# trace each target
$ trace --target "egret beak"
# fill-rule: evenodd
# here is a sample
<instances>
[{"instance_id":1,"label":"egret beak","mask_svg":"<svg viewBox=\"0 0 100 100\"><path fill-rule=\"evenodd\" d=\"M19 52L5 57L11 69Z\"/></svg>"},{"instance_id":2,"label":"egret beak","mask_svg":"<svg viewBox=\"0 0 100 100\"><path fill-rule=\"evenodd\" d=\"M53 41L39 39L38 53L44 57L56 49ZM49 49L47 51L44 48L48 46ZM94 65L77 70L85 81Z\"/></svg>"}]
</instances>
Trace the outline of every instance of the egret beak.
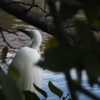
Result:
<instances>
[{"instance_id":1,"label":"egret beak","mask_svg":"<svg viewBox=\"0 0 100 100\"><path fill-rule=\"evenodd\" d=\"M30 35L28 31L21 29L17 29L17 30L22 32L26 34L26 35L30 37Z\"/></svg>"}]
</instances>

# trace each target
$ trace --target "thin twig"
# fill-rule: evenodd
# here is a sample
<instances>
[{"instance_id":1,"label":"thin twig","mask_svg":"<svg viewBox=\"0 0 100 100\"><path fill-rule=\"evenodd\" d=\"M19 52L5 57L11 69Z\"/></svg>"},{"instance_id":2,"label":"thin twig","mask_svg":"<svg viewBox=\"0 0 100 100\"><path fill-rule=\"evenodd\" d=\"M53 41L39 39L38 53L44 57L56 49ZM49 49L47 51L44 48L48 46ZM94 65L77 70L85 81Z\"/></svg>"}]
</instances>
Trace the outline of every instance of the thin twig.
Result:
<instances>
[{"instance_id":1,"label":"thin twig","mask_svg":"<svg viewBox=\"0 0 100 100\"><path fill-rule=\"evenodd\" d=\"M64 29L68 28L69 24L70 25L72 18L70 18L69 22L67 24L64 28Z\"/></svg>"},{"instance_id":2,"label":"thin twig","mask_svg":"<svg viewBox=\"0 0 100 100\"><path fill-rule=\"evenodd\" d=\"M3 5L14 4L20 4L24 5L31 6L31 9L34 5L34 7L38 7L40 9L45 13L47 14L47 12L39 6L36 4L24 3L25 2L19 2L13 1L15 2L9 2L3 3ZM34 0L33 1L33 3L34 3Z\"/></svg>"},{"instance_id":3,"label":"thin twig","mask_svg":"<svg viewBox=\"0 0 100 100\"><path fill-rule=\"evenodd\" d=\"M68 92L67 96L62 98L62 100L68 99L66 98L70 95L69 94Z\"/></svg>"},{"instance_id":4,"label":"thin twig","mask_svg":"<svg viewBox=\"0 0 100 100\"><path fill-rule=\"evenodd\" d=\"M2 30L0 30L1 34L2 37L5 43L11 48L17 49L16 48L10 45L7 41L2 32Z\"/></svg>"},{"instance_id":5,"label":"thin twig","mask_svg":"<svg viewBox=\"0 0 100 100\"><path fill-rule=\"evenodd\" d=\"M18 36L19 35L15 33L17 32L8 31L8 30L1 27L0 26L0 30L7 31L5 32L12 33Z\"/></svg>"},{"instance_id":6,"label":"thin twig","mask_svg":"<svg viewBox=\"0 0 100 100\"><path fill-rule=\"evenodd\" d=\"M35 0L33 0L32 4L27 11L27 12L31 10L34 4Z\"/></svg>"}]
</instances>

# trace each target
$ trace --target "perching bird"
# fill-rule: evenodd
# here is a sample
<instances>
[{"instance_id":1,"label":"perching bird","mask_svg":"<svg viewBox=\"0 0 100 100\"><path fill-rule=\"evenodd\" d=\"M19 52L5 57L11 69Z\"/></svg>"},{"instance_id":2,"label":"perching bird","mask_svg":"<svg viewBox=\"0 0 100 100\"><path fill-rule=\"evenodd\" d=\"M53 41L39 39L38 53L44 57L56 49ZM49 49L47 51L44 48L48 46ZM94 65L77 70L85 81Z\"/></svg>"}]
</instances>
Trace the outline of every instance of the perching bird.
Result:
<instances>
[{"instance_id":1,"label":"perching bird","mask_svg":"<svg viewBox=\"0 0 100 100\"><path fill-rule=\"evenodd\" d=\"M39 93L35 90L35 89L33 85L33 82L36 86L41 87L42 79L42 77L43 69L36 65L36 64L40 59L41 58L39 53L38 53L40 45L41 45L42 39L41 35L38 30L27 31L19 30L25 33L32 39L33 39L32 43L30 47L24 47L19 50L13 60L10 66L9 67L8 74L10 73L11 75L11 67L15 68L19 71L20 75L20 78L17 79L15 76L16 83L17 81L18 87L22 90L28 90L37 94Z\"/></svg>"}]
</instances>

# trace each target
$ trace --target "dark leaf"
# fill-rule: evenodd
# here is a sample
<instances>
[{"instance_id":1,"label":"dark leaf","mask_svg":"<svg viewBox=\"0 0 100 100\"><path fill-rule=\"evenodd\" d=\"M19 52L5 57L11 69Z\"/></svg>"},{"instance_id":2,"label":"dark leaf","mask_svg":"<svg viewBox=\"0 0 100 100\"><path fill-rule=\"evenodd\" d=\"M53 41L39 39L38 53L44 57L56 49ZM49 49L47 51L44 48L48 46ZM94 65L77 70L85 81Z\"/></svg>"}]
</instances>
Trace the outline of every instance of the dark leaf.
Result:
<instances>
[{"instance_id":1,"label":"dark leaf","mask_svg":"<svg viewBox=\"0 0 100 100\"><path fill-rule=\"evenodd\" d=\"M98 50L97 42L94 35L86 26L83 22L79 21L75 21L76 29L77 34L76 35L76 41L77 45L78 45L84 50L88 52L97 52Z\"/></svg>"},{"instance_id":2,"label":"dark leaf","mask_svg":"<svg viewBox=\"0 0 100 100\"><path fill-rule=\"evenodd\" d=\"M40 92L46 99L48 97L46 92L39 88L33 83L34 86L37 91Z\"/></svg>"},{"instance_id":3,"label":"dark leaf","mask_svg":"<svg viewBox=\"0 0 100 100\"><path fill-rule=\"evenodd\" d=\"M47 69L57 72L68 72L70 68L71 69L73 67L77 66L79 63L81 59L80 60L81 52L80 51L74 48L66 48L62 47L58 46L60 47L50 48L49 50L45 51L44 56L45 59L42 61L38 62L38 65L46 69Z\"/></svg>"},{"instance_id":4,"label":"dark leaf","mask_svg":"<svg viewBox=\"0 0 100 100\"><path fill-rule=\"evenodd\" d=\"M3 48L2 53L2 63L5 63L7 54L8 52L8 47L7 46Z\"/></svg>"},{"instance_id":5,"label":"dark leaf","mask_svg":"<svg viewBox=\"0 0 100 100\"><path fill-rule=\"evenodd\" d=\"M73 99L69 99L67 100L71 100Z\"/></svg>"},{"instance_id":6,"label":"dark leaf","mask_svg":"<svg viewBox=\"0 0 100 100\"><path fill-rule=\"evenodd\" d=\"M100 55L99 50L99 48L97 44L97 42L94 35L81 21L77 21L75 22L76 24L76 29L77 33L76 38L76 44L80 46L80 47L83 51L84 52L83 55L83 69L85 66L85 68L87 72L89 77L89 81L92 86L96 81L96 80L100 74L98 73L100 73L99 70L100 70L99 65L100 67L99 60L99 53ZM94 76L93 73L95 69L96 73Z\"/></svg>"},{"instance_id":7,"label":"dark leaf","mask_svg":"<svg viewBox=\"0 0 100 100\"><path fill-rule=\"evenodd\" d=\"M58 96L60 99L63 95L63 91L58 88L54 85L53 85L51 81L49 81L48 86L51 91L52 92Z\"/></svg>"},{"instance_id":8,"label":"dark leaf","mask_svg":"<svg viewBox=\"0 0 100 100\"><path fill-rule=\"evenodd\" d=\"M40 100L40 99L34 92L28 91L23 91L24 97L25 95L25 100Z\"/></svg>"}]
</instances>

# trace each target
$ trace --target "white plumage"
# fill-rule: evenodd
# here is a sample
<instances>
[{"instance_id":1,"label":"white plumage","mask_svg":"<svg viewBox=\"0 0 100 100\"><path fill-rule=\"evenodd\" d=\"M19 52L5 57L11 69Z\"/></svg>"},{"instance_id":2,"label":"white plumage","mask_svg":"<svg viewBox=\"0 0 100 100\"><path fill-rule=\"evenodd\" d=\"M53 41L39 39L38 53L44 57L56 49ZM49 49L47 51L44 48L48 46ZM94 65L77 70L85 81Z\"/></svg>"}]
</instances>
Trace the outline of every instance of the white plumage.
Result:
<instances>
[{"instance_id":1,"label":"white plumage","mask_svg":"<svg viewBox=\"0 0 100 100\"><path fill-rule=\"evenodd\" d=\"M35 89L33 85L33 82L36 86L41 87L42 79L42 77L43 69L36 65L35 65L41 58L39 52L38 54L39 48L40 44L41 46L42 39L41 35L38 30L34 30L26 33L32 40L33 38L33 41L31 45L31 49L30 47L24 47L19 50L13 60L9 68L8 75L10 71L11 73L10 69L11 67L15 67L19 72L20 74L20 78L17 79L15 76L16 83L17 81L18 87L22 90L29 90L36 93L37 95L38 93ZM26 32L25 30L24 32Z\"/></svg>"}]
</instances>

